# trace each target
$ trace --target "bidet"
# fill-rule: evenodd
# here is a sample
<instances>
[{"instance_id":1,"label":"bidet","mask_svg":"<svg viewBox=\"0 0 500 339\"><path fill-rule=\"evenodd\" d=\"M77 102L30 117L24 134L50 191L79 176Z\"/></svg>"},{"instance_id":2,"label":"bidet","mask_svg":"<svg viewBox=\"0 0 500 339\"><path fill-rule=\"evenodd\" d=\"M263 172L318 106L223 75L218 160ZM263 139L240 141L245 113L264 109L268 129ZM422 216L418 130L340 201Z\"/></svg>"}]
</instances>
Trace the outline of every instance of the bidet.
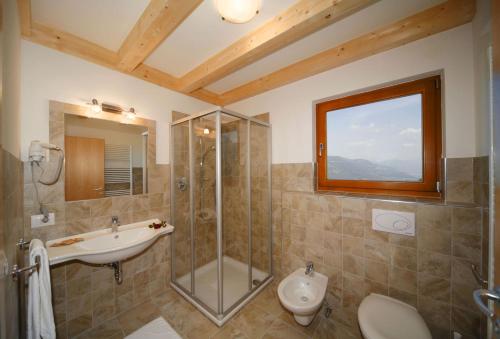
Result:
<instances>
[{"instance_id":1,"label":"bidet","mask_svg":"<svg viewBox=\"0 0 500 339\"><path fill-rule=\"evenodd\" d=\"M307 275L305 268L299 268L281 281L278 287L278 296L283 306L288 310L293 313L296 321L301 325L306 326L310 324L314 318L317 312L320 308L324 299L328 282L328 277L320 273L309 270ZM312 267L312 262L310 266Z\"/></svg>"}]
</instances>

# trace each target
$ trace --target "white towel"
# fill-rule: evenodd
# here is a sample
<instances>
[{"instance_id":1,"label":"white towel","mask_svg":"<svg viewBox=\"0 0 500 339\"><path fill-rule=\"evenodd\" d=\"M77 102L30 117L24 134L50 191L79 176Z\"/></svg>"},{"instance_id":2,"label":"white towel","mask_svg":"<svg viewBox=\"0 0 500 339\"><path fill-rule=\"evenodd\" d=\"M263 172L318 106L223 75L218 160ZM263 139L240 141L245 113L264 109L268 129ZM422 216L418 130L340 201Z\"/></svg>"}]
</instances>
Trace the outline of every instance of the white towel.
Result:
<instances>
[{"instance_id":1,"label":"white towel","mask_svg":"<svg viewBox=\"0 0 500 339\"><path fill-rule=\"evenodd\" d=\"M49 266L47 252L42 242L37 239L33 239L30 244L29 253L29 264L34 266L36 257L39 256L40 262L40 266L38 272L35 270L31 273L28 280L29 284L27 324L27 329L28 339L56 339L54 319L53 315Z\"/></svg>"}]
</instances>

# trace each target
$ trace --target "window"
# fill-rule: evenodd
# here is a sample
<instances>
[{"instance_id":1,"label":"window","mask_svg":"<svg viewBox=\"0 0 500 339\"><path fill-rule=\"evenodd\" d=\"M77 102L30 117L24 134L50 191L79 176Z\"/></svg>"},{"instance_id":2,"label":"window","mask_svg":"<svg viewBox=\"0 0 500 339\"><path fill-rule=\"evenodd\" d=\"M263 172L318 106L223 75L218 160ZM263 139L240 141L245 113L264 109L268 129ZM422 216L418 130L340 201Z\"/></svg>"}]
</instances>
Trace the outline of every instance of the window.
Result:
<instances>
[{"instance_id":1,"label":"window","mask_svg":"<svg viewBox=\"0 0 500 339\"><path fill-rule=\"evenodd\" d=\"M403 196L439 198L438 186L440 178L441 132L440 76L427 78L316 104L316 147L318 167L318 189L322 190Z\"/></svg>"}]
</instances>

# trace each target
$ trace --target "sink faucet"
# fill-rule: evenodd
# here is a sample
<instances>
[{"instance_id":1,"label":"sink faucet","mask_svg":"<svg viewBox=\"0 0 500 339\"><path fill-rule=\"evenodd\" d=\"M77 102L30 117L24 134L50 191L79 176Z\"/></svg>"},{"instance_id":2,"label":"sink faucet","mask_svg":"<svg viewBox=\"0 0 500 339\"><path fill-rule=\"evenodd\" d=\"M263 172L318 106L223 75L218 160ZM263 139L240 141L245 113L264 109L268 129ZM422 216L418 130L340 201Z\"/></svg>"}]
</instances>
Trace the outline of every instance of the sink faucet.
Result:
<instances>
[{"instance_id":1,"label":"sink faucet","mask_svg":"<svg viewBox=\"0 0 500 339\"><path fill-rule=\"evenodd\" d=\"M314 264L310 261L309 260L306 264L306 268L305 273L307 275L311 275L314 271Z\"/></svg>"},{"instance_id":2,"label":"sink faucet","mask_svg":"<svg viewBox=\"0 0 500 339\"><path fill-rule=\"evenodd\" d=\"M118 226L120 226L120 222L118 216L112 216L112 226L111 224L112 229L112 233L114 233L118 232Z\"/></svg>"}]
</instances>

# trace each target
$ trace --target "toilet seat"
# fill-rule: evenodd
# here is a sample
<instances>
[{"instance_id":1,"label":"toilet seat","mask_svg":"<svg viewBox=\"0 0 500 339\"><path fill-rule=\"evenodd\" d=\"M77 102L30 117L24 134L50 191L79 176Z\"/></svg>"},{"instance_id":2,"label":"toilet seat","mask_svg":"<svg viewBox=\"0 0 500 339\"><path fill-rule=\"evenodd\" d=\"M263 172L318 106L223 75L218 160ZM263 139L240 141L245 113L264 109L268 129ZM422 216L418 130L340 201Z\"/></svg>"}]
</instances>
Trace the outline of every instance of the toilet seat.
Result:
<instances>
[{"instance_id":1,"label":"toilet seat","mask_svg":"<svg viewBox=\"0 0 500 339\"><path fill-rule=\"evenodd\" d=\"M363 300L360 305L358 311L358 320L363 335L365 339L432 339L431 334L423 319L414 307L395 299L381 295L372 293Z\"/></svg>"}]
</instances>

